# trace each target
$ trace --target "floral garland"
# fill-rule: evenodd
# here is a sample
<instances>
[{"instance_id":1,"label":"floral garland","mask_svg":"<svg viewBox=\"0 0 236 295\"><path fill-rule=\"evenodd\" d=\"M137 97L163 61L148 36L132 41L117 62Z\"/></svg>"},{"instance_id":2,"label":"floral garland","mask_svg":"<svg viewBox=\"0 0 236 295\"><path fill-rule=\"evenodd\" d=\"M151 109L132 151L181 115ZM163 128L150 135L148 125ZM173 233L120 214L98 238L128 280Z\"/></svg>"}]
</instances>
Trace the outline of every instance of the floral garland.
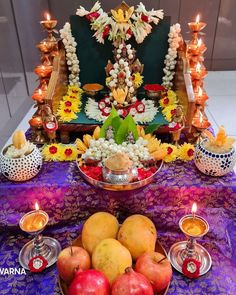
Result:
<instances>
[{"instance_id":1,"label":"floral garland","mask_svg":"<svg viewBox=\"0 0 236 295\"><path fill-rule=\"evenodd\" d=\"M124 11L120 9L117 11L111 10L112 15L111 17L105 12L103 10L99 1L97 1L89 12L84 7L80 6L76 13L78 15L81 17L86 17L91 23L91 29L95 31L94 36L99 43L104 43L105 38L108 37L108 39L114 42L122 40L126 41L130 39L133 34L137 43L142 43L144 40L150 33L152 29L151 23L157 25L164 16L163 10L155 10L147 11L143 3L139 4L135 10L133 6L124 12Z\"/></svg>"},{"instance_id":2,"label":"floral garland","mask_svg":"<svg viewBox=\"0 0 236 295\"><path fill-rule=\"evenodd\" d=\"M178 102L177 97L175 92L171 90L167 90L166 94L160 99L159 103L162 108L162 113L164 116L166 120L166 121L171 122L172 118L172 117L175 113L176 108L178 104Z\"/></svg>"},{"instance_id":3,"label":"floral garland","mask_svg":"<svg viewBox=\"0 0 236 295\"><path fill-rule=\"evenodd\" d=\"M143 99L141 102L137 100L135 104L130 106L127 110L123 109L118 110L119 115L123 116L124 118L127 114L131 114L136 123L138 122L141 123L147 123L152 121L155 117L158 111L158 108L156 107L154 102L150 100ZM85 112L87 117L91 119L93 119L99 122L104 122L107 118L108 114L109 115L112 108L112 105L109 99L109 98L103 100L99 103L92 99L93 98L88 98L87 103L86 101ZM102 110L100 104L104 104L104 108Z\"/></svg>"},{"instance_id":4,"label":"floral garland","mask_svg":"<svg viewBox=\"0 0 236 295\"><path fill-rule=\"evenodd\" d=\"M76 146L72 144L67 145L61 144L50 144L43 146L43 147L41 152L45 161L73 161L77 159L78 153Z\"/></svg>"},{"instance_id":5,"label":"floral garland","mask_svg":"<svg viewBox=\"0 0 236 295\"><path fill-rule=\"evenodd\" d=\"M79 65L79 61L77 57L76 50L77 43L72 35L70 23L66 22L64 26L60 31L60 35L62 39L62 41L65 47L66 53L66 57L68 68L70 72L69 79L69 84L72 85L76 85L80 86L80 81L79 76L80 70Z\"/></svg>"},{"instance_id":6,"label":"floral garland","mask_svg":"<svg viewBox=\"0 0 236 295\"><path fill-rule=\"evenodd\" d=\"M173 82L172 81L174 77L177 54L177 51L181 38L180 36L181 28L179 23L175 24L170 27L170 31L168 35L169 36L168 43L169 41L169 46L168 53L165 58L164 65L165 63L165 67L163 70L165 74L163 78L162 77L163 83L161 84L167 88L171 88L173 86Z\"/></svg>"},{"instance_id":7,"label":"floral garland","mask_svg":"<svg viewBox=\"0 0 236 295\"><path fill-rule=\"evenodd\" d=\"M59 121L62 122L69 122L75 119L78 117L77 113L80 112L82 103L81 102L82 93L82 89L75 85L70 85L68 88L67 94L64 96L60 102L59 107L57 111L57 116L59 117Z\"/></svg>"}]
</instances>

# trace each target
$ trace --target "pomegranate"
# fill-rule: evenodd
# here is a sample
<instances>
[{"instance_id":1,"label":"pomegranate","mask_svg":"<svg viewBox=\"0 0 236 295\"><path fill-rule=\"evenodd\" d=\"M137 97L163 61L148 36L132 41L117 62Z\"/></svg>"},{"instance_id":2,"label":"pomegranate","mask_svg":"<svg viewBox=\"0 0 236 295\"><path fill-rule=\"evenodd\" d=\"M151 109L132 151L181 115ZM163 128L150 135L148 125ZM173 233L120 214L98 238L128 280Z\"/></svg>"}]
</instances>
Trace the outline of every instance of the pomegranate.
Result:
<instances>
[{"instance_id":1,"label":"pomegranate","mask_svg":"<svg viewBox=\"0 0 236 295\"><path fill-rule=\"evenodd\" d=\"M110 287L108 279L106 278L102 272L96 270L90 269L90 270L81 271L81 270L77 271L75 275L75 277L70 285L68 295L109 295L110 293Z\"/></svg>"},{"instance_id":2,"label":"pomegranate","mask_svg":"<svg viewBox=\"0 0 236 295\"><path fill-rule=\"evenodd\" d=\"M153 289L151 285L147 279L141 274L136 272L130 267L126 269L124 274L120 275L114 282L112 286L112 290L111 294L114 295L152 295L154 294Z\"/></svg>"}]
</instances>

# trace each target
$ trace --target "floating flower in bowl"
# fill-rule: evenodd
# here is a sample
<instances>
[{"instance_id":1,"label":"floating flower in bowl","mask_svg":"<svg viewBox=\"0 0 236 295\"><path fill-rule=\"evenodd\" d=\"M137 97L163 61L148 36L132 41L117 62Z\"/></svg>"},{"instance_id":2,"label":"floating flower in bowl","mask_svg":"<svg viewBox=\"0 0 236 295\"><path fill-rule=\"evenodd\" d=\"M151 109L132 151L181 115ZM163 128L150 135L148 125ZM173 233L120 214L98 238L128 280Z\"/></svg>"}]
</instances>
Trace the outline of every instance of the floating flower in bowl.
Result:
<instances>
[{"instance_id":1,"label":"floating flower in bowl","mask_svg":"<svg viewBox=\"0 0 236 295\"><path fill-rule=\"evenodd\" d=\"M235 141L235 139L227 136L224 127L220 127L218 134L214 137L210 132L207 132L207 137L196 147L195 152L194 160L197 167L201 172L207 175L212 176L222 176L230 172L233 168L236 162L236 153L233 144Z\"/></svg>"},{"instance_id":2,"label":"floating flower in bowl","mask_svg":"<svg viewBox=\"0 0 236 295\"><path fill-rule=\"evenodd\" d=\"M26 140L25 135L23 131L16 131L13 136L12 144L3 149L0 155L0 169L3 175L10 180L15 181L25 181L30 179L37 175L40 170L42 166L42 157L40 152L38 148L32 143Z\"/></svg>"}]
</instances>

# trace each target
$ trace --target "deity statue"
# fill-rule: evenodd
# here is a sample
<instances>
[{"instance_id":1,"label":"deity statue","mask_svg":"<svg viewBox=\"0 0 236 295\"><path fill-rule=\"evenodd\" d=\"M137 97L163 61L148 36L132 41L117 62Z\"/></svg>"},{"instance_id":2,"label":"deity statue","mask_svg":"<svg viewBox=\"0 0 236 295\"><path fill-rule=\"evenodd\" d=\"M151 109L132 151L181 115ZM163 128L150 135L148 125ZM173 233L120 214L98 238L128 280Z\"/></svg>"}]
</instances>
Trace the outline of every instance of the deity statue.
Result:
<instances>
[{"instance_id":1,"label":"deity statue","mask_svg":"<svg viewBox=\"0 0 236 295\"><path fill-rule=\"evenodd\" d=\"M54 143L56 140L56 131L58 128L58 123L56 117L54 116L50 107L48 104L46 104L42 106L41 111L42 117L43 127L49 139L50 144L51 143Z\"/></svg>"}]
</instances>

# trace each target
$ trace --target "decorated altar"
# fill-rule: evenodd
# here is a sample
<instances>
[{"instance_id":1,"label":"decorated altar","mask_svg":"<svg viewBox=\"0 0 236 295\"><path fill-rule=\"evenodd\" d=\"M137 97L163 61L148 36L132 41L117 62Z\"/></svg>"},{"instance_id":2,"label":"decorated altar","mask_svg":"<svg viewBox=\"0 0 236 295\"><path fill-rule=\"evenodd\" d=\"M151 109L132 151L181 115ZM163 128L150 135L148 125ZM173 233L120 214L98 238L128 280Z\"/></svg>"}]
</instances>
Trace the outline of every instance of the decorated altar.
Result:
<instances>
[{"instance_id":1,"label":"decorated altar","mask_svg":"<svg viewBox=\"0 0 236 295\"><path fill-rule=\"evenodd\" d=\"M236 153L233 146L235 139L230 137L222 125L215 135L205 112L208 97L204 88L204 79L207 73L204 63L204 54L206 47L201 37L206 24L197 16L195 21L188 23L191 35L189 42L182 39L180 24L170 25L170 18L161 10L148 10L141 2L136 8L123 2L108 13L103 10L100 3L96 2L89 11L81 6L60 31L60 39L56 34L57 21L48 15L40 23L48 36L37 44L41 57L41 64L34 68L40 82L32 95L37 110L29 122L30 128L26 135L20 129L13 134L12 144L4 148L0 155L0 226L1 230L0 239L0 294L128 295L201 294L236 294L235 232L236 216L235 206L236 194L236 177L233 170L236 160Z\"/></svg>"}]
</instances>

